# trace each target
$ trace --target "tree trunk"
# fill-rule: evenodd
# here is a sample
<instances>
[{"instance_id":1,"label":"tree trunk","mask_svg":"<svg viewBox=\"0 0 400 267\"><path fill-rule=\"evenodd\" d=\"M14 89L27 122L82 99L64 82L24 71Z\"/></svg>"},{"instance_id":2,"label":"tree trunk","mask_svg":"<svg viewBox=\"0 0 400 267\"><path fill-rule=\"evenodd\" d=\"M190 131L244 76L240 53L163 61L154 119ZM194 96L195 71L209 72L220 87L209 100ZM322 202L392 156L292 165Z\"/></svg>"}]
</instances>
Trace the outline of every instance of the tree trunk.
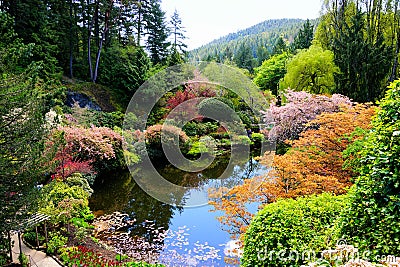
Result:
<instances>
[{"instance_id":1,"label":"tree trunk","mask_svg":"<svg viewBox=\"0 0 400 267\"><path fill-rule=\"evenodd\" d=\"M70 56L69 61L70 77L72 80L73 76L73 40L72 42L73 36L73 5L72 0L69 1L70 15L69 13L70 17L70 38L69 42Z\"/></svg>"},{"instance_id":2,"label":"tree trunk","mask_svg":"<svg viewBox=\"0 0 400 267\"><path fill-rule=\"evenodd\" d=\"M392 82L397 78L398 61L400 46L400 33L397 33L397 38L396 51L395 51L393 64L391 74L389 81Z\"/></svg>"},{"instance_id":3,"label":"tree trunk","mask_svg":"<svg viewBox=\"0 0 400 267\"><path fill-rule=\"evenodd\" d=\"M97 52L95 66L94 71L91 76L94 83L96 82L98 76L98 72L100 57L103 44L104 41L110 26L110 18L114 0L110 0L109 7L105 14L104 28L102 33L101 38L99 41L98 51Z\"/></svg>"},{"instance_id":4,"label":"tree trunk","mask_svg":"<svg viewBox=\"0 0 400 267\"><path fill-rule=\"evenodd\" d=\"M142 13L141 15L142 10L141 6L142 4L140 0L138 3L138 15L137 32L137 46L140 46L140 42L142 23L141 19L142 15Z\"/></svg>"},{"instance_id":5,"label":"tree trunk","mask_svg":"<svg viewBox=\"0 0 400 267\"><path fill-rule=\"evenodd\" d=\"M93 81L93 72L92 67L91 50L91 29L93 25L93 20L89 23L88 32L88 41L87 39L88 45L88 61L90 76L91 81Z\"/></svg>"}]
</instances>

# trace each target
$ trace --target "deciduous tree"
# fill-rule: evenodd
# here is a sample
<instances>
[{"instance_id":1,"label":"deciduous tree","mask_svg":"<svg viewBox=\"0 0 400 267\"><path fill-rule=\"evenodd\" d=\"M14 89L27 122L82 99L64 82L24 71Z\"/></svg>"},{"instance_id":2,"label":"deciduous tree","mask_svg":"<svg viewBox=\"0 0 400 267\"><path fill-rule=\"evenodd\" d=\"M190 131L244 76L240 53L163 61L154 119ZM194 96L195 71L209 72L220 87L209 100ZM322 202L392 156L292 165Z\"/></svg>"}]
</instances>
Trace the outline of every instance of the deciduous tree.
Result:
<instances>
[{"instance_id":1,"label":"deciduous tree","mask_svg":"<svg viewBox=\"0 0 400 267\"><path fill-rule=\"evenodd\" d=\"M255 75L254 82L263 90L269 90L276 96L278 95L279 83L284 76L286 72L286 62L290 59L291 55L286 52L274 55L268 59L263 62L261 66L255 69Z\"/></svg>"},{"instance_id":2,"label":"deciduous tree","mask_svg":"<svg viewBox=\"0 0 400 267\"><path fill-rule=\"evenodd\" d=\"M308 49L301 51L288 62L287 68L287 72L280 85L282 89L290 88L296 91L305 91L317 94L332 93L335 87L334 75L340 71L334 62L334 56L333 52L324 49L318 46L313 45Z\"/></svg>"},{"instance_id":3,"label":"deciduous tree","mask_svg":"<svg viewBox=\"0 0 400 267\"><path fill-rule=\"evenodd\" d=\"M331 192L337 194L342 194L346 192L346 188L350 186L353 173L349 170L342 169L343 162L342 153L351 142L351 134L357 127L370 128L370 120L376 109L365 105L358 105L336 113L323 113L309 124L319 126L314 129L310 129L302 133L299 140L294 141L291 149L285 155L274 155L270 153L263 156L262 161L269 162L273 156L273 167L265 176L247 180L241 185L236 186L231 189L221 188L217 190L211 190L210 195L214 200L210 202L216 210L224 211L224 215L219 217L220 222L226 226L228 231L236 237L244 232L253 215L247 208L249 203L260 203L261 206L274 201L278 198L294 198L305 195L318 194L324 192Z\"/></svg>"},{"instance_id":4,"label":"deciduous tree","mask_svg":"<svg viewBox=\"0 0 400 267\"><path fill-rule=\"evenodd\" d=\"M307 129L307 123L314 119L322 113L331 113L340 111L341 108L345 107L349 108L353 104L349 98L341 95L335 94L330 97L322 95L314 95L303 91L301 92L296 92L289 90L282 96L286 102L284 105L278 106L275 102L271 102L270 108L264 114L264 122L267 124L273 124L274 128L267 133L270 140L276 141L278 145L283 144L286 140L291 141L299 138L300 133Z\"/></svg>"}]
</instances>

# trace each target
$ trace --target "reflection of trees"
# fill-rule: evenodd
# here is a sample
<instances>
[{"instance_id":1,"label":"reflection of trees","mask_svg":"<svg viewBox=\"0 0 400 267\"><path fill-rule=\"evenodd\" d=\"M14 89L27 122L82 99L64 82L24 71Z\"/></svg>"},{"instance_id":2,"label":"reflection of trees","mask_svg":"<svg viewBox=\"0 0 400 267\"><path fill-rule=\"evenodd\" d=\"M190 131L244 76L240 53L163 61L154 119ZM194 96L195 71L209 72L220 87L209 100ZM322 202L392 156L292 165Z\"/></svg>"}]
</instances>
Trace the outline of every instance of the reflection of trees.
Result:
<instances>
[{"instance_id":1,"label":"reflection of trees","mask_svg":"<svg viewBox=\"0 0 400 267\"><path fill-rule=\"evenodd\" d=\"M117 211L127 214L135 223L118 230L114 235L114 238L104 237L110 240L117 240L119 250L124 251L136 256L144 254L156 256L161 248L165 247L164 240L162 233L169 228L171 219L177 211L181 213L182 209L166 204L157 200L142 190L137 184L129 172L122 172L106 177L97 179L94 187L95 191L90 200L90 206L93 211L101 211L106 214L110 214ZM172 166L165 166L157 171L166 179L175 184L190 187L198 187L206 190L210 187L230 187L242 183L243 179L251 178L253 169L257 169L257 163L248 160L247 155L231 157L232 155L228 154L217 158L209 167L201 172L185 172ZM149 179L152 174L151 170L144 168L137 168L134 174L139 179ZM184 195L178 195L175 203L180 203L184 204L185 200ZM130 233L128 236L120 232Z\"/></svg>"},{"instance_id":2,"label":"reflection of trees","mask_svg":"<svg viewBox=\"0 0 400 267\"><path fill-rule=\"evenodd\" d=\"M128 230L132 231L138 230L137 234L141 236L146 236L146 230L142 229L141 225L145 222L152 221L159 227L163 227L164 229L168 229L169 221L173 214L176 208L158 201L146 193L137 185L129 172L123 172L117 174L111 179L104 180L98 179L100 181L95 183L95 191L90 200L90 206L93 211L101 211L107 214L118 211L128 214L131 218L136 220L137 224ZM139 168L135 175L146 175Z\"/></svg>"},{"instance_id":3,"label":"reflection of trees","mask_svg":"<svg viewBox=\"0 0 400 267\"><path fill-rule=\"evenodd\" d=\"M122 172L118 173L113 173L105 174L97 178L93 187L94 191L90 199L90 206L91 210L100 214L103 213L109 214L115 211L124 211L128 202L130 201L131 197L131 192L135 190L138 187L132 178L129 172Z\"/></svg>"},{"instance_id":4,"label":"reflection of trees","mask_svg":"<svg viewBox=\"0 0 400 267\"><path fill-rule=\"evenodd\" d=\"M135 220L135 223L118 230L119 233L115 233L113 238L105 236L106 241L115 239L122 244L125 239L130 241L130 246L123 249L119 247L119 250L128 250L131 255L139 255L141 250L145 249L143 244L154 244L144 246L149 250L154 251L145 251L145 254L158 254L156 250L163 247L163 238L159 238L162 230L167 230L169 227L170 220L178 208L160 202L147 194L137 185L129 172L117 173L113 179L111 179L101 180L101 177L95 185L95 192L92 196L90 202L91 209L95 211L101 210L105 213L109 214L115 211L119 211L127 214L130 218ZM121 231L125 231L130 233L130 238L126 239L127 237L123 235L119 236ZM145 175L145 171L138 169L135 175Z\"/></svg>"}]
</instances>

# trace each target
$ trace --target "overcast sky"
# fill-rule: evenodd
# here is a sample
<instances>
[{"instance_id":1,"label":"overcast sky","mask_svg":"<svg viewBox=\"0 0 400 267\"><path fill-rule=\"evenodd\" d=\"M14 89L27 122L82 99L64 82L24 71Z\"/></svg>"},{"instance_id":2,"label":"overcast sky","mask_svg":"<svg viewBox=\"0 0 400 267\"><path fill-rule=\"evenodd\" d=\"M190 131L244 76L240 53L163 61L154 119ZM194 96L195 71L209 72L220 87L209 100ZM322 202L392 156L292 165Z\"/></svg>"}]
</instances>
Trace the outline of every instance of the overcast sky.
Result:
<instances>
[{"instance_id":1,"label":"overcast sky","mask_svg":"<svg viewBox=\"0 0 400 267\"><path fill-rule=\"evenodd\" d=\"M196 48L217 38L242 29L249 27L265 20L271 19L290 18L313 19L318 17L321 9L321 0L162 0L162 9L167 12L166 16L168 21L176 8L181 17L183 26L186 28L186 36L189 38L186 40L189 50Z\"/></svg>"}]
</instances>

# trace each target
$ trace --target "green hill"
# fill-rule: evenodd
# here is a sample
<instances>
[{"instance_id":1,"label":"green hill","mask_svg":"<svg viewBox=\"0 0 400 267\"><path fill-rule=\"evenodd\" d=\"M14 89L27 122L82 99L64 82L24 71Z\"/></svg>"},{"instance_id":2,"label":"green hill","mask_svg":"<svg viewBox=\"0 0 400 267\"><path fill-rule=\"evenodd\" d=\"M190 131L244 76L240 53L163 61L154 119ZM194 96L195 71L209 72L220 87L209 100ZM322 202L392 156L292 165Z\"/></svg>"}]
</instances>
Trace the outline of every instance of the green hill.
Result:
<instances>
[{"instance_id":1,"label":"green hill","mask_svg":"<svg viewBox=\"0 0 400 267\"><path fill-rule=\"evenodd\" d=\"M260 62L264 59L261 58L267 53L271 53L277 39L281 36L287 42L292 42L294 37L305 21L301 19L277 19L273 20L267 20L246 29L238 31L239 32L229 34L191 51L189 54L189 58L196 60L207 60L214 59L218 61L222 61L222 59L229 57L233 57L239 50L241 46L245 46L250 47L254 57ZM314 20L311 24L315 24Z\"/></svg>"}]
</instances>

